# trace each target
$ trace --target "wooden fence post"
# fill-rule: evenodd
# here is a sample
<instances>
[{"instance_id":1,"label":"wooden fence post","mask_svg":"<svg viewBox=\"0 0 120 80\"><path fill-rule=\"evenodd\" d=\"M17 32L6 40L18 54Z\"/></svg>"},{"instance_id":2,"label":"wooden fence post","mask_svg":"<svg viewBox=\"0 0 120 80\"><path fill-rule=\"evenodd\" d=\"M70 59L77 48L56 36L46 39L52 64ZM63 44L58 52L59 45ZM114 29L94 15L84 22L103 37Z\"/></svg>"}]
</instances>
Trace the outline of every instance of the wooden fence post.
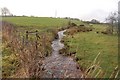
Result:
<instances>
[{"instance_id":1,"label":"wooden fence post","mask_svg":"<svg viewBox=\"0 0 120 80\"><path fill-rule=\"evenodd\" d=\"M22 45L24 46L25 41L25 37L23 35L22 40Z\"/></svg>"},{"instance_id":2,"label":"wooden fence post","mask_svg":"<svg viewBox=\"0 0 120 80\"><path fill-rule=\"evenodd\" d=\"M35 46L37 51L38 47L38 31L36 30L35 34L36 32L36 41L35 44L36 42Z\"/></svg>"},{"instance_id":3,"label":"wooden fence post","mask_svg":"<svg viewBox=\"0 0 120 80\"><path fill-rule=\"evenodd\" d=\"M26 31L26 41L25 45L29 44L28 43L28 31Z\"/></svg>"}]
</instances>

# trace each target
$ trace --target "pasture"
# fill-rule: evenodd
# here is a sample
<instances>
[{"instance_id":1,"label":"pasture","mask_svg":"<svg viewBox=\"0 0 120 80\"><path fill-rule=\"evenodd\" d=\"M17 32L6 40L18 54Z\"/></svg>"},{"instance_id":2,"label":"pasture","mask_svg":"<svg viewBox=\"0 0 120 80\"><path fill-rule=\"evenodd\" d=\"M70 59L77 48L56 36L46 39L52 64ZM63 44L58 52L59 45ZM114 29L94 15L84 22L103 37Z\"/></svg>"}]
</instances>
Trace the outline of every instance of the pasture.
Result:
<instances>
[{"instance_id":1,"label":"pasture","mask_svg":"<svg viewBox=\"0 0 120 80\"><path fill-rule=\"evenodd\" d=\"M87 69L92 63L98 54L100 53L99 58L98 56L97 62L99 62L99 66L101 67L102 71L106 73L103 77L107 78L111 75L115 68L118 64L118 37L116 34L110 35L108 35L100 33L96 33L96 31L104 31L108 26L109 25L101 24L93 24L92 28L94 28L92 31L88 32L78 32L71 35L66 34L66 35L64 38L64 43L70 46L68 49L69 52L76 52L75 57L77 57L79 59L78 62L81 68L82 67L83 69ZM31 31L37 30L43 32L45 32L48 37L50 40L51 42L53 34L52 36L50 31L50 34L49 31L56 30L61 29L59 28L65 27L67 26L69 21L68 19L58 18L39 17L3 17L3 21L6 21L15 25L16 25L17 30L21 32L21 35L25 35L24 34L26 30ZM3 53L3 59L4 59L5 57L5 62L3 61L4 66L5 65L8 64L7 66L9 67L9 64L11 67L11 64L8 63L6 59L7 59L5 54L7 54L7 57L14 56L9 54L13 53L11 52L9 48L8 50L7 47ZM75 23L78 25L83 24L89 27L89 25L83 22L75 20L71 20L71 22ZM49 46L51 46L50 43L49 41Z\"/></svg>"},{"instance_id":2,"label":"pasture","mask_svg":"<svg viewBox=\"0 0 120 80\"><path fill-rule=\"evenodd\" d=\"M73 35L69 35L65 34L67 35L64 40L66 41L64 42L70 46L70 47L68 51L69 52L76 52L75 58L76 56L79 59L78 62L80 65L81 66L85 69L86 69L91 65L98 54L100 53L99 57L98 57L97 61L99 64L99 65L104 72L105 72L107 73L103 76L108 78L111 75L115 68L118 64L118 36L116 34L110 35L108 35L100 33L96 33L96 31L103 31L109 26L105 25L96 24L91 27L96 28L93 31L89 32L82 32L76 33Z\"/></svg>"},{"instance_id":3,"label":"pasture","mask_svg":"<svg viewBox=\"0 0 120 80\"><path fill-rule=\"evenodd\" d=\"M16 25L18 25L16 26L21 28L28 29L43 29L41 30L50 29L54 29L62 27L69 25L68 24L69 19L59 18L54 18L50 17L52 18L48 17L4 17L2 18L4 22L5 21L15 24ZM73 20L71 21L77 23L75 24L79 24L82 22L75 20Z\"/></svg>"}]
</instances>

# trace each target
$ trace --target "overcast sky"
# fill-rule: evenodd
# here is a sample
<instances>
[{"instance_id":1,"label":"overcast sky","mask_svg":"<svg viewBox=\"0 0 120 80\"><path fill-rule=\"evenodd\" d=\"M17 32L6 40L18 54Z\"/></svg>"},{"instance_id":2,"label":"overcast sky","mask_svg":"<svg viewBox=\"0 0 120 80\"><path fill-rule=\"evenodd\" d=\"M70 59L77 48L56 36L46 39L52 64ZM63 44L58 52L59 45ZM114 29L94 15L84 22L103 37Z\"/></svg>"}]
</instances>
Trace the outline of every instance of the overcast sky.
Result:
<instances>
[{"instance_id":1,"label":"overcast sky","mask_svg":"<svg viewBox=\"0 0 120 80\"><path fill-rule=\"evenodd\" d=\"M84 20L90 20L94 18L95 19L102 21L104 21L107 16L108 16L110 12L117 11L118 7L118 1L120 0L0 0L0 8L5 7L7 7L10 11L12 13L15 15L25 15L29 16L34 15L32 16L49 17L55 17L55 12L57 17L69 17L78 18Z\"/></svg>"}]
</instances>

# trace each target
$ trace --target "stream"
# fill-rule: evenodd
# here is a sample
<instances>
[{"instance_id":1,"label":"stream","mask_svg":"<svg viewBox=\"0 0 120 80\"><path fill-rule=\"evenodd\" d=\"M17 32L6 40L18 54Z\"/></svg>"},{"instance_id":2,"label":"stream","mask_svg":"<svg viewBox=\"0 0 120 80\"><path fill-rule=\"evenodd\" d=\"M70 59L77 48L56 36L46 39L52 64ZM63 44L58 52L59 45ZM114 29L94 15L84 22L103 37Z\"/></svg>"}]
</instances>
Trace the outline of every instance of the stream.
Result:
<instances>
[{"instance_id":1,"label":"stream","mask_svg":"<svg viewBox=\"0 0 120 80\"><path fill-rule=\"evenodd\" d=\"M65 35L63 33L67 30L62 30L64 31L60 31L59 30L58 35L59 38L54 40L52 43L52 45L51 45L53 50L52 53L52 55L48 57L47 56L43 62L42 68L43 66L45 70L44 70L43 74L43 78L81 78L82 74L82 71L76 67L78 65L75 61L74 62L72 57L61 56L63 55L59 54L59 50L63 48L64 48L64 44L60 42L61 40Z\"/></svg>"}]
</instances>

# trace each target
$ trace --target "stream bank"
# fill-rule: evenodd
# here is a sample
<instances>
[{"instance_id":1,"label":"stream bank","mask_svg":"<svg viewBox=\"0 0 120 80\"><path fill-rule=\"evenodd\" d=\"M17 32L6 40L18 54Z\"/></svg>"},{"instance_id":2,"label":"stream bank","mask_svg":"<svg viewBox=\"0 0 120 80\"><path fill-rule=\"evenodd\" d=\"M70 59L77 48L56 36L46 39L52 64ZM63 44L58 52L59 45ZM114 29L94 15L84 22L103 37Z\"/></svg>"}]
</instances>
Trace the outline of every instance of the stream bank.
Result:
<instances>
[{"instance_id":1,"label":"stream bank","mask_svg":"<svg viewBox=\"0 0 120 80\"><path fill-rule=\"evenodd\" d=\"M52 55L48 57L47 56L43 62L42 68L43 66L44 70L43 74L44 72L43 77L44 78L81 78L82 76L82 72L80 68L78 67L79 65L74 61L72 57L62 56L64 55L59 54L59 49L60 51L63 47L64 49L64 45L65 44L61 43L62 38L66 35L62 34L67 31L65 30L61 31L59 31L58 34L58 39L54 39L54 42L53 40L51 47L52 45Z\"/></svg>"}]
</instances>

